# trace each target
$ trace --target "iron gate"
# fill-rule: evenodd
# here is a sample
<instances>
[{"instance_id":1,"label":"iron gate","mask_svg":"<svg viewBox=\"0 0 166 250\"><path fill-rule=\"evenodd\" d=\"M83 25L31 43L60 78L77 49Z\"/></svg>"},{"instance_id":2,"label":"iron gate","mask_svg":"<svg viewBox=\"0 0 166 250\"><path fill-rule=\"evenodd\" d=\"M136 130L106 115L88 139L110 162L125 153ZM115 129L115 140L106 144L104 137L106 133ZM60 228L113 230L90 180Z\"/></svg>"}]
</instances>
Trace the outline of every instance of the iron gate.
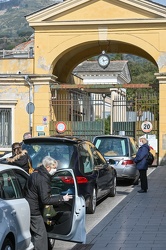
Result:
<instances>
[{"instance_id":1,"label":"iron gate","mask_svg":"<svg viewBox=\"0 0 166 250\"><path fill-rule=\"evenodd\" d=\"M148 121L152 124L152 131L149 133L152 135L156 138L158 138L158 133L159 111L159 95L157 90L155 91L150 91L149 89L144 91L140 90L136 90L132 97L128 95L127 95L125 99L124 98L120 98L113 100L112 101L112 133L115 134L124 134L128 136L131 136L137 139L144 134L144 133L141 126L143 122Z\"/></svg>"},{"instance_id":2,"label":"iron gate","mask_svg":"<svg viewBox=\"0 0 166 250\"><path fill-rule=\"evenodd\" d=\"M63 134L87 139L92 140L95 135L102 134L104 133L104 128L105 126L103 116L105 108L103 101L102 95L97 95L97 96L92 93L88 93L80 91L72 91L72 90L65 93L62 91L57 91L56 97L52 95L51 103L50 108L51 117L50 128L50 135L54 135L57 134L56 125L59 121L63 121L66 125L66 130Z\"/></svg>"},{"instance_id":3,"label":"iron gate","mask_svg":"<svg viewBox=\"0 0 166 250\"><path fill-rule=\"evenodd\" d=\"M143 132L140 125L146 120L151 122L153 127L151 133L158 139L159 102L158 91L152 91L148 89L140 90L136 89L132 95L127 89L127 94L120 94L120 90L111 91L109 94L99 94L89 93L78 90L63 91L61 90L56 91L52 92L52 97L50 103L50 114L51 118L50 127L50 135L54 135L57 134L56 125L59 121L65 122L66 128L65 135L70 135L91 140L94 136L102 134L123 134L137 138L143 135Z\"/></svg>"}]
</instances>

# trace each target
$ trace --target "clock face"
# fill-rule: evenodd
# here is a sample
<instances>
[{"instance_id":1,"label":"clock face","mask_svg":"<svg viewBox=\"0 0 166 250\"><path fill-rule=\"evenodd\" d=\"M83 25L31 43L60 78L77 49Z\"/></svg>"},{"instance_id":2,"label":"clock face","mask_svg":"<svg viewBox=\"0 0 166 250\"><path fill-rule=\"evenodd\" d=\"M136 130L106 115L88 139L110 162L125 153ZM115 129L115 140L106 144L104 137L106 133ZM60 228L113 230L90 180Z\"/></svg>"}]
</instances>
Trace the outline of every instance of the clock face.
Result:
<instances>
[{"instance_id":1,"label":"clock face","mask_svg":"<svg viewBox=\"0 0 166 250\"><path fill-rule=\"evenodd\" d=\"M109 57L106 55L103 54L98 57L98 61L99 65L103 68L105 68L109 65L110 61Z\"/></svg>"}]
</instances>

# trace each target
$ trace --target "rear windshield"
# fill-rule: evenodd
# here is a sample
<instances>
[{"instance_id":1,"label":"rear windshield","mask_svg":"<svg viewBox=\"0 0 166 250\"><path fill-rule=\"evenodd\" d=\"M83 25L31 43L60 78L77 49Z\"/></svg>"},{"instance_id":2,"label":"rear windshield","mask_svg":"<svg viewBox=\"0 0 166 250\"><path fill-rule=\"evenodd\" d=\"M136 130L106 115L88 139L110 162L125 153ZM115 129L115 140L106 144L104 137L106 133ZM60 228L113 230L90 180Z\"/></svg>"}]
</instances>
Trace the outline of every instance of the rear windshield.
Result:
<instances>
[{"instance_id":1,"label":"rear windshield","mask_svg":"<svg viewBox=\"0 0 166 250\"><path fill-rule=\"evenodd\" d=\"M75 148L73 144L71 146L71 144L56 142L58 143L38 142L40 143L36 143L26 144L24 143L22 147L27 150L30 157L32 161L32 165L34 169L38 167L38 165L42 163L43 158L46 156L50 156L56 160L58 161L58 167L61 168L69 168L71 164L72 159L75 157L74 154L74 152Z\"/></svg>"},{"instance_id":2,"label":"rear windshield","mask_svg":"<svg viewBox=\"0 0 166 250\"><path fill-rule=\"evenodd\" d=\"M127 156L129 155L129 151L127 139L125 138L117 138L111 137L113 138L97 138L94 143L96 147L105 157L118 156Z\"/></svg>"}]
</instances>

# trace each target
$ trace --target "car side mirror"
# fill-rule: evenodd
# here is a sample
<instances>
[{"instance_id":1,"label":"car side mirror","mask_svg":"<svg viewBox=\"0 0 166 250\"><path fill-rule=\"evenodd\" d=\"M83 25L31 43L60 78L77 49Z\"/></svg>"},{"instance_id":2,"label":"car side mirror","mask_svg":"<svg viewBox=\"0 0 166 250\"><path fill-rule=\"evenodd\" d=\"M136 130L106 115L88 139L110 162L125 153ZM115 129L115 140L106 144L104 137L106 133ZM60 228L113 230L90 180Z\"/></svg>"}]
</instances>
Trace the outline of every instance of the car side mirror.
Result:
<instances>
[{"instance_id":1,"label":"car side mirror","mask_svg":"<svg viewBox=\"0 0 166 250\"><path fill-rule=\"evenodd\" d=\"M109 159L109 164L115 165L116 164L115 160L111 159Z\"/></svg>"}]
</instances>

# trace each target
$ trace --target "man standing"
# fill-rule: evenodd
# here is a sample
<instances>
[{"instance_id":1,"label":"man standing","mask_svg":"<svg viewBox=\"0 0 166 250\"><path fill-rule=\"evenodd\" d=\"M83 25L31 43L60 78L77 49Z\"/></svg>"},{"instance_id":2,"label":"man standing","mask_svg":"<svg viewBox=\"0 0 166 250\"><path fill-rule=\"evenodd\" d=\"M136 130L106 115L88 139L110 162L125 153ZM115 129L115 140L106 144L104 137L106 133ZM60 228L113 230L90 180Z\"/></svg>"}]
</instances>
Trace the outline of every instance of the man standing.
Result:
<instances>
[{"instance_id":1,"label":"man standing","mask_svg":"<svg viewBox=\"0 0 166 250\"><path fill-rule=\"evenodd\" d=\"M140 148L139 148L135 158L134 159L135 164L136 162L136 166L139 171L140 175L141 186L141 190L137 191L140 193L146 193L148 188L147 174L148 164L147 160L148 154L150 150L149 145L148 147L148 142L146 138L140 138Z\"/></svg>"},{"instance_id":2,"label":"man standing","mask_svg":"<svg viewBox=\"0 0 166 250\"><path fill-rule=\"evenodd\" d=\"M64 201L67 201L72 198L72 196L67 194L63 196L59 195L55 196L51 196L51 176L55 174L57 167L58 164L56 160L49 156L47 156L42 160L42 165L37 168L31 175L28 180L26 193L25 197L27 200L30 206L31 214L31 227L32 241L34 245L34 249L37 250L47 250L48 248L48 243L47 234L42 214L43 213L43 209L45 205L56 205Z\"/></svg>"}]
</instances>

